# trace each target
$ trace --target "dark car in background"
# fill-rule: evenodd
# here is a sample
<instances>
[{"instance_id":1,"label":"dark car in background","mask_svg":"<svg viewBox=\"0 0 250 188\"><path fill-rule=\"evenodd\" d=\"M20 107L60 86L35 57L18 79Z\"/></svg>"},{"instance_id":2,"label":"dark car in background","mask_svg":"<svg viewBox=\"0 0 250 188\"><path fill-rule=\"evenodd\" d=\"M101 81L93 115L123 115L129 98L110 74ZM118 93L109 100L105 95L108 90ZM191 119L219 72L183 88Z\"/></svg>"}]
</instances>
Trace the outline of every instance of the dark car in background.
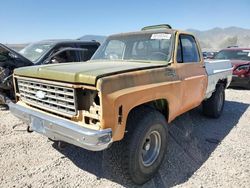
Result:
<instances>
[{"instance_id":1,"label":"dark car in background","mask_svg":"<svg viewBox=\"0 0 250 188\"><path fill-rule=\"evenodd\" d=\"M86 61L90 59L100 45L98 42L92 41L68 40L46 40L30 44L18 52L17 52L0 43L0 104L5 103L7 99L14 99L13 92L12 73L15 68L38 65L55 63L78 62Z\"/></svg>"},{"instance_id":2,"label":"dark car in background","mask_svg":"<svg viewBox=\"0 0 250 188\"><path fill-rule=\"evenodd\" d=\"M233 78L231 83L230 86L244 87L245 88L250 89L250 48L246 48L230 47L231 48L227 48L220 51L215 55L214 59L230 59L232 63L233 69Z\"/></svg>"}]
</instances>

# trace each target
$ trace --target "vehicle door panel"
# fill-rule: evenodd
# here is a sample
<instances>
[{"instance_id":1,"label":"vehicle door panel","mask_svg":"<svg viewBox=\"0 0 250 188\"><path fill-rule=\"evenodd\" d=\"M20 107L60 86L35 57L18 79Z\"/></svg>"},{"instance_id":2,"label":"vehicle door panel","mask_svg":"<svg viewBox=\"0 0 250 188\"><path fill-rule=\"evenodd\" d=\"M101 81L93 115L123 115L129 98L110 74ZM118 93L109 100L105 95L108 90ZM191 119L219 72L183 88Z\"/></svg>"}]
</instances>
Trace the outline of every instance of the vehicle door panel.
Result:
<instances>
[{"instance_id":1,"label":"vehicle door panel","mask_svg":"<svg viewBox=\"0 0 250 188\"><path fill-rule=\"evenodd\" d=\"M181 111L185 112L191 109L195 106L198 106L202 101L205 95L205 92L207 84L207 78L206 71L204 67L204 63L201 57L198 46L197 45L194 37L190 35L179 35L178 47L177 52L177 57L176 70L179 76L180 76L182 88L182 99L181 97L182 102ZM178 59L179 56L180 58L180 54L182 55L182 59Z\"/></svg>"}]
</instances>

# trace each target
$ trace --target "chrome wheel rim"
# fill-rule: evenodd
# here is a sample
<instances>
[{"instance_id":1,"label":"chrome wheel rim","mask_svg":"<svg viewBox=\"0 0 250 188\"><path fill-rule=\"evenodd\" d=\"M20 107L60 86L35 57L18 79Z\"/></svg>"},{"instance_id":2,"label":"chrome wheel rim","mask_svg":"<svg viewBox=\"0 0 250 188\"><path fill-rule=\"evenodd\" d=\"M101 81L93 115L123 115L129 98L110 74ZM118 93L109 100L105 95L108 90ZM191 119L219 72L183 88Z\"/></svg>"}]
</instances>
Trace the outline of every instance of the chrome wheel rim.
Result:
<instances>
[{"instance_id":1,"label":"chrome wheel rim","mask_svg":"<svg viewBox=\"0 0 250 188\"><path fill-rule=\"evenodd\" d=\"M158 157L160 152L161 146L161 136L158 131L153 131L149 133L144 141L141 151L141 154L142 164L147 167L152 165Z\"/></svg>"}]
</instances>

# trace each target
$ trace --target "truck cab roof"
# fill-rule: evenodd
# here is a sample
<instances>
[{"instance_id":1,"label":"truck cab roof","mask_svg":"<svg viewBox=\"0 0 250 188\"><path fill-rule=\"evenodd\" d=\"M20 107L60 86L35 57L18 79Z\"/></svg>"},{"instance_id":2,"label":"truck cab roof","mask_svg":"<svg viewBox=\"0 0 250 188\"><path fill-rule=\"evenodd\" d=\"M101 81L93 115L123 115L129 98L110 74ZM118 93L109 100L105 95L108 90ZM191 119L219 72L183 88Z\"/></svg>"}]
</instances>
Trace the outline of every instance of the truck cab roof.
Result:
<instances>
[{"instance_id":1,"label":"truck cab roof","mask_svg":"<svg viewBox=\"0 0 250 188\"><path fill-rule=\"evenodd\" d=\"M108 36L110 37L114 37L124 35L122 36L127 36L140 34L159 33L163 33L165 32L171 34L175 34L177 32L183 33L187 34L192 35L192 34L185 31L180 30L176 29L174 29L168 24L162 24L158 25L155 25L143 27L140 31L131 32L121 33Z\"/></svg>"},{"instance_id":2,"label":"truck cab roof","mask_svg":"<svg viewBox=\"0 0 250 188\"><path fill-rule=\"evenodd\" d=\"M77 44L87 44L92 45L90 44L96 45L100 45L99 42L95 41L84 41L73 39L51 39L47 40L44 40L36 42L35 43L39 44L48 43L56 45L59 44L63 44L61 43L66 44L72 43Z\"/></svg>"}]
</instances>

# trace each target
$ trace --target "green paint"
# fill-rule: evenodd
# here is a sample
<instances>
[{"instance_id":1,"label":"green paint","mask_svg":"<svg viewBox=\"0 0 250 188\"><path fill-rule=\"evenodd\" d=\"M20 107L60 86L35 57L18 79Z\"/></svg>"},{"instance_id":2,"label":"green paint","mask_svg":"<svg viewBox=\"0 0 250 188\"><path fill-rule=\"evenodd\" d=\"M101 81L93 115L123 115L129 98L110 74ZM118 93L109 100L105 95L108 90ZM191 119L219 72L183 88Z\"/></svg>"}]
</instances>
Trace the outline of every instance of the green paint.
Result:
<instances>
[{"instance_id":1,"label":"green paint","mask_svg":"<svg viewBox=\"0 0 250 188\"><path fill-rule=\"evenodd\" d=\"M103 76L115 74L121 72L126 72L126 71L162 65L163 64L149 63L140 63L136 62L118 61L114 62L106 61L91 61L87 62L73 63L58 64L44 65L38 66L34 66L15 69L14 74L20 76L30 77L34 78L50 80L56 81L60 81L72 83L79 83L92 85L96 85L96 79Z\"/></svg>"}]
</instances>

